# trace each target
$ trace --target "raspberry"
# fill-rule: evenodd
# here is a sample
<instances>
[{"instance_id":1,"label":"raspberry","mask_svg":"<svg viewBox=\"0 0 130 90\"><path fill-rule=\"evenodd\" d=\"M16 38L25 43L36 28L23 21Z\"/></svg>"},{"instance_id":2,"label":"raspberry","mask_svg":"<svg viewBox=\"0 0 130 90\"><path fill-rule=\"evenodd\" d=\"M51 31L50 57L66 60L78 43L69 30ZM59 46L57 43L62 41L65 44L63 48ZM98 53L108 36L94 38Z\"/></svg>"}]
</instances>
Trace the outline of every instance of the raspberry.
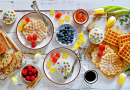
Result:
<instances>
[{"instance_id":1,"label":"raspberry","mask_svg":"<svg viewBox=\"0 0 130 90\"><path fill-rule=\"evenodd\" d=\"M37 35L33 35L33 40L37 40Z\"/></svg>"},{"instance_id":2,"label":"raspberry","mask_svg":"<svg viewBox=\"0 0 130 90\"><path fill-rule=\"evenodd\" d=\"M37 73L37 69L36 68L32 68L32 73L35 74Z\"/></svg>"},{"instance_id":3,"label":"raspberry","mask_svg":"<svg viewBox=\"0 0 130 90\"><path fill-rule=\"evenodd\" d=\"M35 77L37 77L37 74L34 74Z\"/></svg>"},{"instance_id":4,"label":"raspberry","mask_svg":"<svg viewBox=\"0 0 130 90\"><path fill-rule=\"evenodd\" d=\"M53 63L56 63L57 62L57 58L53 58L52 62L53 60Z\"/></svg>"},{"instance_id":5,"label":"raspberry","mask_svg":"<svg viewBox=\"0 0 130 90\"><path fill-rule=\"evenodd\" d=\"M22 72L23 75L27 75L27 69L23 69Z\"/></svg>"},{"instance_id":6,"label":"raspberry","mask_svg":"<svg viewBox=\"0 0 130 90\"><path fill-rule=\"evenodd\" d=\"M32 47L36 47L38 45L34 42L31 43Z\"/></svg>"},{"instance_id":7,"label":"raspberry","mask_svg":"<svg viewBox=\"0 0 130 90\"><path fill-rule=\"evenodd\" d=\"M32 39L31 35L30 37L29 35L27 38L28 41L31 41Z\"/></svg>"},{"instance_id":8,"label":"raspberry","mask_svg":"<svg viewBox=\"0 0 130 90\"><path fill-rule=\"evenodd\" d=\"M29 70L28 75L30 75L31 77L32 73L31 70L30 72Z\"/></svg>"},{"instance_id":9,"label":"raspberry","mask_svg":"<svg viewBox=\"0 0 130 90\"><path fill-rule=\"evenodd\" d=\"M31 20L28 18L27 18L24 20L28 22L27 23Z\"/></svg>"},{"instance_id":10,"label":"raspberry","mask_svg":"<svg viewBox=\"0 0 130 90\"><path fill-rule=\"evenodd\" d=\"M103 52L98 52L98 56L101 57L103 54Z\"/></svg>"},{"instance_id":11,"label":"raspberry","mask_svg":"<svg viewBox=\"0 0 130 90\"><path fill-rule=\"evenodd\" d=\"M29 81L31 80L30 76L26 76L25 79Z\"/></svg>"},{"instance_id":12,"label":"raspberry","mask_svg":"<svg viewBox=\"0 0 130 90\"><path fill-rule=\"evenodd\" d=\"M103 52L105 49L105 45L100 45L99 47Z\"/></svg>"},{"instance_id":13,"label":"raspberry","mask_svg":"<svg viewBox=\"0 0 130 90\"><path fill-rule=\"evenodd\" d=\"M32 69L32 66L28 66L27 69L29 71L33 70Z\"/></svg>"},{"instance_id":14,"label":"raspberry","mask_svg":"<svg viewBox=\"0 0 130 90\"><path fill-rule=\"evenodd\" d=\"M31 81L34 81L35 80L35 76L31 76Z\"/></svg>"},{"instance_id":15,"label":"raspberry","mask_svg":"<svg viewBox=\"0 0 130 90\"><path fill-rule=\"evenodd\" d=\"M55 57L56 55L56 58L60 58L60 53L56 53Z\"/></svg>"}]
</instances>

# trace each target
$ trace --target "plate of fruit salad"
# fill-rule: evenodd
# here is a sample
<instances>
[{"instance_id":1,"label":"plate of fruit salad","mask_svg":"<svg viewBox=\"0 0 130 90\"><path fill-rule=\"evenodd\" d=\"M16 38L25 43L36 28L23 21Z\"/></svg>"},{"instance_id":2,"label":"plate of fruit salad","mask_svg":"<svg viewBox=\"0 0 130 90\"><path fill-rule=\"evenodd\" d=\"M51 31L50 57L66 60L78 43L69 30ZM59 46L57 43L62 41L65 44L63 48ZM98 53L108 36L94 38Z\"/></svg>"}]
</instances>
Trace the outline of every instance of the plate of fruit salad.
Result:
<instances>
[{"instance_id":1,"label":"plate of fruit salad","mask_svg":"<svg viewBox=\"0 0 130 90\"><path fill-rule=\"evenodd\" d=\"M77 39L77 35L78 37L76 28L69 24L64 24L62 25L61 25L57 28L56 33L56 40L60 45L65 46L69 46L75 43Z\"/></svg>"},{"instance_id":2,"label":"plate of fruit salad","mask_svg":"<svg viewBox=\"0 0 130 90\"><path fill-rule=\"evenodd\" d=\"M17 37L21 44L30 49L39 49L44 47L48 45L52 39L53 37L54 31L54 27L52 22L49 17L48 17L44 14L42 14L47 23L47 24L44 22L42 20L38 15L37 13L33 12L31 13L29 13L25 15L19 20L17 25L16 30ZM48 31L50 31L53 33L50 35L48 35Z\"/></svg>"},{"instance_id":3,"label":"plate of fruit salad","mask_svg":"<svg viewBox=\"0 0 130 90\"><path fill-rule=\"evenodd\" d=\"M64 79L64 76L70 73L70 72L72 68L72 66L77 56L75 52L67 48L59 47L61 48L58 48L54 49L47 54L44 60L43 65L43 69L45 74L48 79L54 83L61 85L64 85L70 83L76 79L79 74L81 67L80 59L79 62L77 62L74 68L74 70L71 77L67 79Z\"/></svg>"}]
</instances>

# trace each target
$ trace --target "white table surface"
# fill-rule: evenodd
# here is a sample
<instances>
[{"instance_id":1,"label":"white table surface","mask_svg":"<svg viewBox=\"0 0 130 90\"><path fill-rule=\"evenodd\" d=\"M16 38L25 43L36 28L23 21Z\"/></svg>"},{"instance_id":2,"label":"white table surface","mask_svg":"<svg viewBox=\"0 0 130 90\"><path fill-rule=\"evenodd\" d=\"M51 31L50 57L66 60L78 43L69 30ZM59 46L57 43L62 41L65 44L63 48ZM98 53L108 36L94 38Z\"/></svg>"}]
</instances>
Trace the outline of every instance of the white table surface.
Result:
<instances>
[{"instance_id":1,"label":"white table surface","mask_svg":"<svg viewBox=\"0 0 130 90\"><path fill-rule=\"evenodd\" d=\"M64 18L64 15L68 14L68 11L71 18L72 19L68 22L64 22L67 23L69 23L73 25L77 28L78 32L80 32L84 31L88 23L87 23L83 25L78 25L73 21L72 14L74 11L75 10L80 8L84 9L88 11L90 15L89 21L88 22L92 19L93 15L93 10L99 7L105 6L108 5L118 5L130 8L129 1L130 0L37 0L38 5L43 14L44 13L50 17L54 25L54 29L55 29L59 26L58 22L59 21L55 19L54 16L50 15L49 10L52 9L56 10L57 11L61 11L65 13L61 18ZM55 84L48 80L46 76L43 77L39 84L32 89L33 90L91 90L121 90L130 90L129 84L130 80L130 79L128 76L123 86L120 86L118 83L118 79L119 75L118 75L112 80L108 80L97 68L91 61L87 56L85 53L82 57L81 66L85 66L84 65L89 69L93 69L97 71L98 73L98 80L97 82L93 84L89 84L85 82L83 78L84 72L82 68L81 69L80 73L76 80L69 84L65 85L59 85ZM4 25L0 19L0 26L1 24L9 35L14 41L18 46L23 51L27 58L27 62L30 63L32 63L33 57L29 57L31 56L27 54L29 53L34 53L38 51L40 51L45 58L45 55L51 50L58 47L62 47L55 41L54 36L53 38L49 45L39 50L34 50L28 49L21 44L18 40L16 34L16 26L19 19L24 15L29 12L33 11L31 7L29 6L31 5L33 0L0 0L0 13L3 9L10 8L11 8L15 10L17 15L17 19L15 23L11 25ZM17 85L17 86L11 84L9 80L10 77L9 77L4 81L0 81L0 90L25 90L26 85L22 83ZM106 30L105 25L107 21L106 16L102 16L104 17L100 20L96 21L97 24L101 29ZM90 42L88 38L88 34L85 34L86 42L84 45L89 46L90 44ZM129 32L130 34L129 28L125 28L125 26L123 25L119 27L125 32ZM41 69L43 72L42 67L43 67L42 64L44 59L41 59L37 64ZM116 21L115 25L120 25L118 19L117 22ZM72 47L68 47L68 48L73 49Z\"/></svg>"}]
</instances>

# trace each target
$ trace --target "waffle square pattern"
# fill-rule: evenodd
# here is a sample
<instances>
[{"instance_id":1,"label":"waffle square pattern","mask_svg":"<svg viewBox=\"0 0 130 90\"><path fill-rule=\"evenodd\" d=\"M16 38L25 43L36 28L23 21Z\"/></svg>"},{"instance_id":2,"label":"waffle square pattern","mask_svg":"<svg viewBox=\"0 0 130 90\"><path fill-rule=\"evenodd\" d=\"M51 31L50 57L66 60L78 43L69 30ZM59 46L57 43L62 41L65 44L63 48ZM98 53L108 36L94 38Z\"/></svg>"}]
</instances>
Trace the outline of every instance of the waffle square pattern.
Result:
<instances>
[{"instance_id":1,"label":"waffle square pattern","mask_svg":"<svg viewBox=\"0 0 130 90\"><path fill-rule=\"evenodd\" d=\"M121 49L119 50L118 55L124 59L125 60L129 62L130 64L130 42L126 42L128 43L125 43Z\"/></svg>"},{"instance_id":2,"label":"waffle square pattern","mask_svg":"<svg viewBox=\"0 0 130 90\"><path fill-rule=\"evenodd\" d=\"M118 38L119 41L118 42L120 50L122 46L123 48L123 46L126 42L130 41L130 34L127 34L119 36L119 40Z\"/></svg>"},{"instance_id":3,"label":"waffle square pattern","mask_svg":"<svg viewBox=\"0 0 130 90\"><path fill-rule=\"evenodd\" d=\"M104 41L114 46L119 47L118 44L118 38L121 34L118 33L110 29L108 29L105 34L105 36Z\"/></svg>"}]
</instances>

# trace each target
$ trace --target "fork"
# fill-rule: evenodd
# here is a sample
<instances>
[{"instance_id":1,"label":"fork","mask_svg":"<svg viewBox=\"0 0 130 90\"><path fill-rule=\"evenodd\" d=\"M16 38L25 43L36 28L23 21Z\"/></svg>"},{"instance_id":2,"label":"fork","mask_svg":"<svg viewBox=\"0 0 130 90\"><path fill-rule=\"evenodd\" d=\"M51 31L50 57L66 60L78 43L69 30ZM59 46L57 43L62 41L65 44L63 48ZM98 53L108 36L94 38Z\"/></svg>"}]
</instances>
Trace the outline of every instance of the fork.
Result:
<instances>
[{"instance_id":1,"label":"fork","mask_svg":"<svg viewBox=\"0 0 130 90\"><path fill-rule=\"evenodd\" d=\"M44 18L39 9L36 1L31 2L33 3L31 6L37 13L41 18L44 22L47 27L48 25L48 31L47 32L50 37L52 35L52 31L50 29L52 28L50 26Z\"/></svg>"},{"instance_id":2,"label":"fork","mask_svg":"<svg viewBox=\"0 0 130 90\"><path fill-rule=\"evenodd\" d=\"M71 70L70 73L64 76L64 79L68 79L71 75L72 77L73 70L74 72L74 67L77 62L77 60L78 62L81 56L85 51L87 49L85 45L83 48L79 47L78 51L77 56Z\"/></svg>"}]
</instances>

